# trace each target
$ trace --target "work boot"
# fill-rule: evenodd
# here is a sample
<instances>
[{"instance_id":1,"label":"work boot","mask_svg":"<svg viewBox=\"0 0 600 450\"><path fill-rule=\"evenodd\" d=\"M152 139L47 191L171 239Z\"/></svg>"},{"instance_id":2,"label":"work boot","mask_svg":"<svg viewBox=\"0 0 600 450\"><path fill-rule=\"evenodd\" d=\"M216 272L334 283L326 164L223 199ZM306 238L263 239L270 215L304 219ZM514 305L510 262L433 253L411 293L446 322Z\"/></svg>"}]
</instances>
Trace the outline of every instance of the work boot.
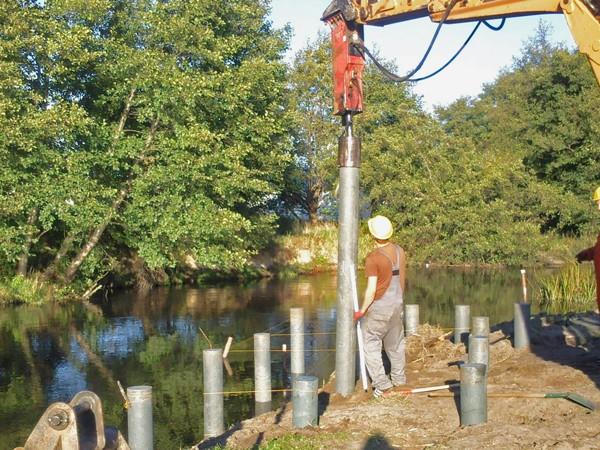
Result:
<instances>
[{"instance_id":1,"label":"work boot","mask_svg":"<svg viewBox=\"0 0 600 450\"><path fill-rule=\"evenodd\" d=\"M373 391L373 397L376 399L383 399L389 397L392 393L392 388L390 388L383 390L378 388L374 388Z\"/></svg>"}]
</instances>

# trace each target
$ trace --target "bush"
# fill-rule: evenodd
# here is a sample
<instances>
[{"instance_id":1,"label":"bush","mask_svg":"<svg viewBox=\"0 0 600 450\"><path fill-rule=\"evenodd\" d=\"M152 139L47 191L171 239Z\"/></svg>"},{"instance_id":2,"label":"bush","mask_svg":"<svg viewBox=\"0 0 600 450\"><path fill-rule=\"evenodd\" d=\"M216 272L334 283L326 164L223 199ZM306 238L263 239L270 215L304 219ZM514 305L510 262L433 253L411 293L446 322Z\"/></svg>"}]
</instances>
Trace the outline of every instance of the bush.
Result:
<instances>
[{"instance_id":1,"label":"bush","mask_svg":"<svg viewBox=\"0 0 600 450\"><path fill-rule=\"evenodd\" d=\"M288 257L288 261L280 261L282 266L292 267L294 272L306 273L330 270L336 268L338 252L338 227L336 222L323 222L316 224L300 223L295 226L291 234L284 235L279 238L278 245L285 250ZM374 248L374 243L369 234L365 221L360 224L359 232L358 253L358 266L361 267L367 254ZM310 251L311 262L303 264L297 263L296 258L299 252L304 249Z\"/></svg>"}]
</instances>

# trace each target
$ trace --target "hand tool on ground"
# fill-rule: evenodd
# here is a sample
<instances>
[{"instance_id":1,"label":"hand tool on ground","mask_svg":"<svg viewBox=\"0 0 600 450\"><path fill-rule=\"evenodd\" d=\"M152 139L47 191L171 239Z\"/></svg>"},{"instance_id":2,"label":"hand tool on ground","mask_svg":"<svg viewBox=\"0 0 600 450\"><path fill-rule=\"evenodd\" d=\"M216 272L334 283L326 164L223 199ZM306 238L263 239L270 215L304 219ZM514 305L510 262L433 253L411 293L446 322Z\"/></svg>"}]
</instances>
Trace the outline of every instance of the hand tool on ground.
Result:
<instances>
[{"instance_id":1,"label":"hand tool on ground","mask_svg":"<svg viewBox=\"0 0 600 450\"><path fill-rule=\"evenodd\" d=\"M448 389L459 386L459 383L451 383L449 384L442 385L427 387L415 388L399 389L395 389L393 392L394 394L407 395L419 393L433 392L436 391ZM444 393L450 396L454 394L451 393Z\"/></svg>"},{"instance_id":2,"label":"hand tool on ground","mask_svg":"<svg viewBox=\"0 0 600 450\"><path fill-rule=\"evenodd\" d=\"M585 398L579 394L568 392L535 393L521 392L494 392L486 394L488 398L561 398L566 399L583 407L592 411L596 411L596 404L590 400ZM451 397L455 395L455 393L431 393L428 397Z\"/></svg>"},{"instance_id":3,"label":"hand tool on ground","mask_svg":"<svg viewBox=\"0 0 600 450\"><path fill-rule=\"evenodd\" d=\"M364 351L364 346L360 320L357 320L356 323L357 339L359 354L359 359L360 375L362 383L363 389L366 391L368 388L368 382L366 370ZM358 293L357 289L356 280L356 274L354 264L349 266L350 271L352 294L355 312L359 311Z\"/></svg>"}]
</instances>

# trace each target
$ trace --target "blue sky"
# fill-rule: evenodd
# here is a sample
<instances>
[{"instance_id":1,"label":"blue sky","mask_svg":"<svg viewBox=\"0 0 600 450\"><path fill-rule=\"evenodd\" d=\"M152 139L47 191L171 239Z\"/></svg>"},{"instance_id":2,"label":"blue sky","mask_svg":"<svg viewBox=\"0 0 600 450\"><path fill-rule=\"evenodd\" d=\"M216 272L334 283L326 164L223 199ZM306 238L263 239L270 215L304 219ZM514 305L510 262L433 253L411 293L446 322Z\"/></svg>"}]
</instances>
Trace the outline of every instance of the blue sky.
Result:
<instances>
[{"instance_id":1,"label":"blue sky","mask_svg":"<svg viewBox=\"0 0 600 450\"><path fill-rule=\"evenodd\" d=\"M533 35L540 18L552 25L554 41L564 42L571 47L575 45L565 20L561 14L512 18L508 19L502 31L494 32L484 27L480 27L470 44L454 62L443 72L432 78L414 85L414 92L421 95L426 108L431 110L434 105L445 105L462 96L473 96L479 94L484 83L492 82L501 68L510 65L513 57L519 54L524 40ZM406 73L417 64L424 52L437 26L427 18L382 27L366 26L365 31L365 41L368 48L379 50L382 57L396 62L400 74ZM327 6L330 0L272 0L272 9L271 18L278 28L290 23L294 33L291 43L290 56L315 37L320 30L327 31L327 27L319 20L322 12ZM445 25L428 60L419 74L426 74L438 68L460 47L474 26L474 23Z\"/></svg>"}]
</instances>

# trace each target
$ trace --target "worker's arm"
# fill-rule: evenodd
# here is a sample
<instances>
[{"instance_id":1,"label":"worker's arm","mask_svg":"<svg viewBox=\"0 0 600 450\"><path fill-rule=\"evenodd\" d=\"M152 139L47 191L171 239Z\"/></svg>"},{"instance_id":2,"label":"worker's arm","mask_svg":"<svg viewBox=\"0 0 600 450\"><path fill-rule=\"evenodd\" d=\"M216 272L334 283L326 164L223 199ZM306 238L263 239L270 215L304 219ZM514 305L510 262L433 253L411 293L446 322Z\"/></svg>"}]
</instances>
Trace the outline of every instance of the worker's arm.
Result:
<instances>
[{"instance_id":1,"label":"worker's arm","mask_svg":"<svg viewBox=\"0 0 600 450\"><path fill-rule=\"evenodd\" d=\"M578 262L587 261L593 260L595 247L590 247L590 248L583 250L576 255L576 258Z\"/></svg>"},{"instance_id":2,"label":"worker's arm","mask_svg":"<svg viewBox=\"0 0 600 450\"><path fill-rule=\"evenodd\" d=\"M360 311L364 315L374 300L376 289L378 276L369 276L367 280L367 286L365 290L363 304Z\"/></svg>"}]
</instances>

